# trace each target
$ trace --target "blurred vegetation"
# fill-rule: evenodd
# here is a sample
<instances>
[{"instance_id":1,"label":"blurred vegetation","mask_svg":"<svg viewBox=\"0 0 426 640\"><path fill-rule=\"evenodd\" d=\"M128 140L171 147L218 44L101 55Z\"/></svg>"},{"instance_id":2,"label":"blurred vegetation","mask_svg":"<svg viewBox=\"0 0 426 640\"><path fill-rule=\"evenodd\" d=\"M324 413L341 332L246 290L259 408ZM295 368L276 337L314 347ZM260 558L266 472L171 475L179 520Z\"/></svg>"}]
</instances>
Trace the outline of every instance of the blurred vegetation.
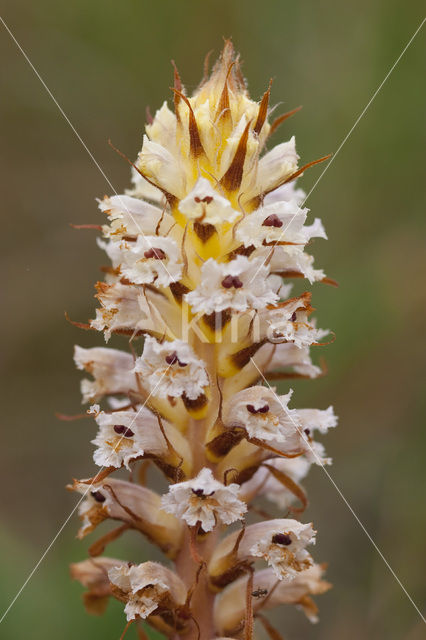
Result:
<instances>
[{"instance_id":1,"label":"blurred vegetation","mask_svg":"<svg viewBox=\"0 0 426 640\"><path fill-rule=\"evenodd\" d=\"M321 325L335 330L337 342L321 351L330 367L327 378L295 384L295 406L327 406L334 403L341 426L326 438L327 451L334 457L332 476L416 602L422 604L426 596L422 564L425 536L424 487L424 345L425 124L426 98L424 88L425 30L413 43L309 199L308 206L326 225L330 241L315 243L316 263L341 284L338 290L316 284L313 298ZM206 51L220 51L223 36L231 36L242 57L253 97L260 98L270 77L274 77L273 98L284 111L303 103L304 109L277 133L277 142L295 132L303 162L336 149L421 21L424 5L420 1L294 2L215 0L153 3L141 0L72 2L2 0L4 18L118 192L129 183L128 168L107 146L107 138L132 157L141 145L145 108L157 109L170 94L171 58L175 59L189 90L198 84ZM101 345L101 336L80 332L64 321L64 310L79 321L94 316L93 288L102 258L91 231L73 232L68 223L100 223L94 198L111 190L4 29L0 29L2 157L2 300L3 438L1 470L0 607L6 608L75 504L76 497L63 490L70 478L91 475L92 423L60 423L53 412L79 412L79 374L73 370L72 345ZM325 474L316 467L307 482L311 503L306 517L313 520L319 532L316 559L329 561L328 577L336 587L320 599L321 622L312 627L300 613L282 608L277 618L287 640L353 640L361 638L416 640L423 636L421 620ZM0 637L18 639L118 638L124 625L120 604L112 603L102 620L87 616L79 600L82 589L68 578L68 563L84 558L90 542L76 542L77 517L73 516L1 626ZM131 535L112 546L111 554L137 560L152 557L152 549ZM304 177L302 185L308 191L322 171L316 167Z\"/></svg>"}]
</instances>

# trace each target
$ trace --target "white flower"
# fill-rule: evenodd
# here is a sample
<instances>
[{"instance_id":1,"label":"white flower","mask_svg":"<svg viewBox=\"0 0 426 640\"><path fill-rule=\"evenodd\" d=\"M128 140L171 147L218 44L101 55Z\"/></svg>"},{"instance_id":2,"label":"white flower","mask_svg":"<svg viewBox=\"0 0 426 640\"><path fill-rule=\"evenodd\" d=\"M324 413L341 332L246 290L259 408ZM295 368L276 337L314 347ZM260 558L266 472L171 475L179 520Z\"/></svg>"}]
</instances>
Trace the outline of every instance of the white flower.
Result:
<instances>
[{"instance_id":1,"label":"white flower","mask_svg":"<svg viewBox=\"0 0 426 640\"><path fill-rule=\"evenodd\" d=\"M84 379L81 383L81 389L83 397L83 403L100 399L103 395L118 394L127 394L133 390L137 390L137 384L136 377L133 371L134 363L133 358L130 354L123 351L101 347L86 349L76 345L75 347L74 356L75 363L78 369L85 370L93 376L95 380Z\"/></svg>"},{"instance_id":2,"label":"white flower","mask_svg":"<svg viewBox=\"0 0 426 640\"><path fill-rule=\"evenodd\" d=\"M260 386L255 386L242 391L234 395L224 415L224 421L227 426L234 425L242 426L247 432L250 438L255 438L260 440L284 443L282 449L289 453L300 448L300 436L297 428L300 423L297 411L293 409L288 409L288 404L293 393L292 389L285 395L277 396L273 390Z\"/></svg>"},{"instance_id":3,"label":"white flower","mask_svg":"<svg viewBox=\"0 0 426 640\"><path fill-rule=\"evenodd\" d=\"M137 165L139 169L159 186L178 198L183 198L185 193L184 184L185 186L184 173L181 163L173 156L167 148L151 140L144 134L142 151L139 153Z\"/></svg>"},{"instance_id":4,"label":"white flower","mask_svg":"<svg viewBox=\"0 0 426 640\"><path fill-rule=\"evenodd\" d=\"M78 511L79 516L82 521L82 524L78 532L77 536L80 540L89 533L101 522L108 517L108 513L104 508L105 497L99 489L99 485L90 485L82 483L75 483L74 488L85 497L79 504Z\"/></svg>"},{"instance_id":5,"label":"white flower","mask_svg":"<svg viewBox=\"0 0 426 640\"><path fill-rule=\"evenodd\" d=\"M295 495L273 476L268 469L261 466L251 479L242 485L241 491L245 498L248 496L253 497L265 496L268 500L272 502L282 511L287 510L296 499ZM274 467L279 471L285 474L297 484L307 475L311 465L309 461L303 455L295 458L276 458L268 461L268 465Z\"/></svg>"},{"instance_id":6,"label":"white flower","mask_svg":"<svg viewBox=\"0 0 426 640\"><path fill-rule=\"evenodd\" d=\"M161 286L167 286L171 283L179 280L182 273L182 263L179 248L174 240L166 237L148 236L139 235L136 242L123 241L119 242L101 243L112 261L114 267L119 267L121 275L134 284L143 284L154 283Z\"/></svg>"},{"instance_id":7,"label":"white flower","mask_svg":"<svg viewBox=\"0 0 426 640\"><path fill-rule=\"evenodd\" d=\"M203 264L201 272L201 283L191 292L185 295L185 299L191 306L194 313L209 314L215 312L220 312L226 309L232 309L236 311L244 311L248 309L261 309L277 301L278 295L272 290L267 278L269 271L262 258L251 259L241 255L226 263L218 263L212 257Z\"/></svg>"},{"instance_id":8,"label":"white flower","mask_svg":"<svg viewBox=\"0 0 426 640\"><path fill-rule=\"evenodd\" d=\"M164 599L171 599L176 605L183 605L185 601L186 590L181 580L173 572L159 564L152 562L147 562L139 565L120 565L109 569L108 576L111 583L122 593L126 600L125 612L128 620L133 620L139 615L143 620L156 610Z\"/></svg>"},{"instance_id":9,"label":"white flower","mask_svg":"<svg viewBox=\"0 0 426 640\"><path fill-rule=\"evenodd\" d=\"M325 275L324 271L313 267L314 260L313 256L305 253L301 247L291 245L283 246L276 245L273 250L270 262L270 268L271 272L279 272L284 278L287 273L293 274L294 273L301 274L308 279L311 284L324 279Z\"/></svg>"},{"instance_id":10,"label":"white flower","mask_svg":"<svg viewBox=\"0 0 426 640\"><path fill-rule=\"evenodd\" d=\"M268 191L278 185L297 170L297 164L299 157L296 152L295 141L294 135L289 141L277 145L260 159L258 166L257 177L257 183L260 188L261 192Z\"/></svg>"},{"instance_id":11,"label":"white flower","mask_svg":"<svg viewBox=\"0 0 426 640\"><path fill-rule=\"evenodd\" d=\"M328 429L336 427L338 422L338 418L334 413L333 407L331 406L325 410L313 409L304 409L298 410L298 414L302 423L304 430L309 429L310 432L317 430L322 434L327 433Z\"/></svg>"},{"instance_id":12,"label":"white flower","mask_svg":"<svg viewBox=\"0 0 426 640\"><path fill-rule=\"evenodd\" d=\"M169 108L166 101L164 101L162 107L156 111L152 124L146 124L146 133L152 141L157 142L170 150L176 150L176 128L177 122L176 115Z\"/></svg>"},{"instance_id":13,"label":"white flower","mask_svg":"<svg viewBox=\"0 0 426 640\"><path fill-rule=\"evenodd\" d=\"M217 522L228 524L240 520L247 509L245 503L238 499L239 485L233 483L227 486L214 479L211 469L203 468L195 479L171 485L168 493L163 496L162 503L164 510L186 521L188 525L193 526L200 522L202 529L207 532L212 530Z\"/></svg>"},{"instance_id":14,"label":"white flower","mask_svg":"<svg viewBox=\"0 0 426 640\"><path fill-rule=\"evenodd\" d=\"M180 397L184 394L189 400L194 400L202 394L209 381L204 362L196 357L191 347L185 342L180 340L159 342L153 338L148 336L145 340L143 353L136 361L134 371L141 374L145 385L146 383L154 396L166 398L167 396Z\"/></svg>"},{"instance_id":15,"label":"white flower","mask_svg":"<svg viewBox=\"0 0 426 640\"><path fill-rule=\"evenodd\" d=\"M307 347L320 341L325 336L329 334L328 330L317 329L314 321L309 321L308 316L308 311L300 307L299 303L295 301L295 305L289 304L278 309L269 311L264 314L264 320L268 327L267 332L268 339L274 343L279 343L284 341L293 343L296 347L300 348ZM299 306L296 311L293 306Z\"/></svg>"},{"instance_id":16,"label":"white flower","mask_svg":"<svg viewBox=\"0 0 426 640\"><path fill-rule=\"evenodd\" d=\"M295 373L303 376L307 376L311 378L315 378L321 374L321 368L313 364L309 352L309 347L298 347L293 343L276 343L273 354L268 366L268 371L272 371L276 369L293 369ZM261 349L265 349L266 346Z\"/></svg>"},{"instance_id":17,"label":"white flower","mask_svg":"<svg viewBox=\"0 0 426 640\"><path fill-rule=\"evenodd\" d=\"M247 216L238 224L235 237L247 247L252 245L258 247L264 243L289 242L303 246L313 237L327 238L320 219L316 219L311 226L304 226L308 210L299 208L295 200L289 202L283 201L263 206Z\"/></svg>"},{"instance_id":18,"label":"white flower","mask_svg":"<svg viewBox=\"0 0 426 640\"><path fill-rule=\"evenodd\" d=\"M141 308L140 301L140 290L135 286L122 284L118 282L110 285L102 283L99 284L97 297L101 304L101 308L96 310L96 318L90 322L90 326L99 331L104 330L105 341L109 340L113 331L128 330L137 330L143 323L148 318L148 314Z\"/></svg>"},{"instance_id":19,"label":"white flower","mask_svg":"<svg viewBox=\"0 0 426 640\"><path fill-rule=\"evenodd\" d=\"M255 611L260 610L264 611L283 604L292 604L303 610L311 622L318 622L317 608L310 596L326 592L332 586L322 579L324 572L324 566L317 564L301 572L290 582L280 581L277 585L277 577L271 568L255 571L253 578L253 585L251 591L257 595L253 603ZM219 632L229 636L239 628L246 615L246 599L248 576L246 575L231 583L216 597L214 611L215 626Z\"/></svg>"},{"instance_id":20,"label":"white flower","mask_svg":"<svg viewBox=\"0 0 426 640\"><path fill-rule=\"evenodd\" d=\"M285 201L290 201L294 200L299 207L302 204L306 198L306 194L303 189L296 188L296 180L293 180L272 191L265 196L264 201L264 205L268 205L273 203Z\"/></svg>"},{"instance_id":21,"label":"white flower","mask_svg":"<svg viewBox=\"0 0 426 640\"><path fill-rule=\"evenodd\" d=\"M285 300L289 297L293 287L293 283L284 284L281 276L274 274L270 274L267 278L268 285L277 296L279 300Z\"/></svg>"},{"instance_id":22,"label":"white flower","mask_svg":"<svg viewBox=\"0 0 426 640\"><path fill-rule=\"evenodd\" d=\"M127 189L125 192L126 195L140 199L146 200L158 204L163 207L166 205L166 200L161 190L155 187L149 182L133 167L131 167L131 180L134 188Z\"/></svg>"},{"instance_id":23,"label":"white flower","mask_svg":"<svg viewBox=\"0 0 426 640\"><path fill-rule=\"evenodd\" d=\"M93 456L95 462L98 466L105 467L111 466L119 468L123 465L128 469L131 461L148 453L158 456L164 455L167 451L167 444L159 428L156 417L147 409L143 407L135 411L117 411L113 413L100 412L96 418L99 429L96 438L91 442L97 446Z\"/></svg>"},{"instance_id":24,"label":"white flower","mask_svg":"<svg viewBox=\"0 0 426 640\"><path fill-rule=\"evenodd\" d=\"M249 552L251 556L264 558L272 568L277 576L280 580L291 581L297 574L313 565L313 561L311 556L305 549L306 546L315 542L315 533L311 524L303 524L295 520L288 519L284 526L267 531L269 533L254 543Z\"/></svg>"},{"instance_id":25,"label":"white flower","mask_svg":"<svg viewBox=\"0 0 426 640\"><path fill-rule=\"evenodd\" d=\"M215 225L227 222L233 222L240 214L232 208L231 202L222 196L215 190L207 179L200 177L192 190L179 204L179 210L190 219L195 219L201 222Z\"/></svg>"},{"instance_id":26,"label":"white flower","mask_svg":"<svg viewBox=\"0 0 426 640\"><path fill-rule=\"evenodd\" d=\"M110 197L106 197L102 200L98 200L100 210L107 213L109 219L111 224L103 226L103 232L105 236L113 238L120 238L124 235L128 236L147 235L154 235L157 227L161 219L164 215L161 209L138 198L131 197L127 195L115 195Z\"/></svg>"},{"instance_id":27,"label":"white flower","mask_svg":"<svg viewBox=\"0 0 426 640\"><path fill-rule=\"evenodd\" d=\"M326 456L325 448L323 444L317 441L313 441L306 434L306 441L307 443L305 455L307 460L311 463L314 463L320 466L331 465L332 463L332 458Z\"/></svg>"}]
</instances>

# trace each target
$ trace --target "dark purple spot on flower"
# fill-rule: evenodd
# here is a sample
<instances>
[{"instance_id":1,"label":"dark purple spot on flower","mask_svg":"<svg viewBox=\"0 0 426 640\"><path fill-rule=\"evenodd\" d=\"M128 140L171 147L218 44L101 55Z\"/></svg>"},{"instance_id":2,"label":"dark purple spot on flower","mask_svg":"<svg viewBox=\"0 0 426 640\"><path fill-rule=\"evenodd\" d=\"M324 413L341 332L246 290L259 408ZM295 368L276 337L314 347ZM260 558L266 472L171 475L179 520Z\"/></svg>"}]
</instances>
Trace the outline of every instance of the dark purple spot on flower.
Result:
<instances>
[{"instance_id":1,"label":"dark purple spot on flower","mask_svg":"<svg viewBox=\"0 0 426 640\"><path fill-rule=\"evenodd\" d=\"M269 216L263 221L262 226L266 226L279 228L283 226L283 223L277 215L273 214Z\"/></svg>"},{"instance_id":2,"label":"dark purple spot on flower","mask_svg":"<svg viewBox=\"0 0 426 640\"><path fill-rule=\"evenodd\" d=\"M114 430L117 434L122 435L125 437L129 437L129 438L134 436L134 432L129 428L124 425L114 425Z\"/></svg>"},{"instance_id":3,"label":"dark purple spot on flower","mask_svg":"<svg viewBox=\"0 0 426 640\"><path fill-rule=\"evenodd\" d=\"M198 497L203 497L203 498L212 496L215 492L216 491L209 492L211 493L206 494L203 489L191 489L192 492Z\"/></svg>"},{"instance_id":4,"label":"dark purple spot on flower","mask_svg":"<svg viewBox=\"0 0 426 640\"><path fill-rule=\"evenodd\" d=\"M176 352L172 352L172 353L166 356L165 359L166 363L170 365L171 365L175 364L178 360L177 354Z\"/></svg>"},{"instance_id":5,"label":"dark purple spot on flower","mask_svg":"<svg viewBox=\"0 0 426 640\"><path fill-rule=\"evenodd\" d=\"M165 252L161 249L157 248L151 248L144 252L144 257L148 259L151 258L160 259L158 260L163 260L167 257L166 256Z\"/></svg>"},{"instance_id":6,"label":"dark purple spot on flower","mask_svg":"<svg viewBox=\"0 0 426 640\"><path fill-rule=\"evenodd\" d=\"M228 275L223 279L221 283L224 288L241 288L243 285L242 281L236 276Z\"/></svg>"},{"instance_id":7,"label":"dark purple spot on flower","mask_svg":"<svg viewBox=\"0 0 426 640\"><path fill-rule=\"evenodd\" d=\"M186 367L188 363L183 362L178 359L179 366L182 367Z\"/></svg>"},{"instance_id":8,"label":"dark purple spot on flower","mask_svg":"<svg viewBox=\"0 0 426 640\"><path fill-rule=\"evenodd\" d=\"M267 413L270 409L269 405L266 404L258 409L255 408L254 405L248 404L250 405L246 405L247 410L251 413L254 414L262 413Z\"/></svg>"},{"instance_id":9,"label":"dark purple spot on flower","mask_svg":"<svg viewBox=\"0 0 426 640\"><path fill-rule=\"evenodd\" d=\"M106 497L99 491L92 491L91 494L92 496L97 502L102 503L106 500Z\"/></svg>"},{"instance_id":10,"label":"dark purple spot on flower","mask_svg":"<svg viewBox=\"0 0 426 640\"><path fill-rule=\"evenodd\" d=\"M197 196L193 200L197 203L202 203L209 204L213 201L213 197L211 196L206 196L202 199Z\"/></svg>"},{"instance_id":11,"label":"dark purple spot on flower","mask_svg":"<svg viewBox=\"0 0 426 640\"><path fill-rule=\"evenodd\" d=\"M123 434L126 427L123 425L116 425L113 427L115 432L118 434Z\"/></svg>"},{"instance_id":12,"label":"dark purple spot on flower","mask_svg":"<svg viewBox=\"0 0 426 640\"><path fill-rule=\"evenodd\" d=\"M293 313L290 320L292 321L290 322L295 322L296 320L296 312L293 312Z\"/></svg>"},{"instance_id":13,"label":"dark purple spot on flower","mask_svg":"<svg viewBox=\"0 0 426 640\"><path fill-rule=\"evenodd\" d=\"M283 545L285 546L289 546L292 542L290 535L283 533L278 533L273 536L272 541L275 544Z\"/></svg>"},{"instance_id":14,"label":"dark purple spot on flower","mask_svg":"<svg viewBox=\"0 0 426 640\"><path fill-rule=\"evenodd\" d=\"M304 431L304 433L308 436L309 436L311 431L310 430L309 428L305 428Z\"/></svg>"},{"instance_id":15,"label":"dark purple spot on flower","mask_svg":"<svg viewBox=\"0 0 426 640\"><path fill-rule=\"evenodd\" d=\"M265 405L257 410L258 413L267 413L269 410L269 405L265 404L267 405Z\"/></svg>"}]
</instances>

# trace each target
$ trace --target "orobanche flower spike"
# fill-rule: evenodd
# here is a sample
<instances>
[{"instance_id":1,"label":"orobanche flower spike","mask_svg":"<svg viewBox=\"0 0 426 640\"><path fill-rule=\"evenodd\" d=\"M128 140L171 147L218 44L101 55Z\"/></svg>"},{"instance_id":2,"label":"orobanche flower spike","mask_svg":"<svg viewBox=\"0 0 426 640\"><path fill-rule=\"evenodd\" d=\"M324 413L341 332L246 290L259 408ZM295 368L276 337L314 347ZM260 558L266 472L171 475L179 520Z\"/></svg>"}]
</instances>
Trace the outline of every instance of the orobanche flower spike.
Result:
<instances>
[{"instance_id":1,"label":"orobanche flower spike","mask_svg":"<svg viewBox=\"0 0 426 640\"><path fill-rule=\"evenodd\" d=\"M103 332L106 343L114 336L114 347L75 348L75 365L88 373L80 387L92 425L93 460L100 469L93 478L76 480L68 487L81 495L79 539L106 527L90 546L90 558L72 565L72 574L87 590L83 598L88 611L101 614L111 596L123 603L123 635L130 625L148 624L170 639L254 638L256 625L262 624L271 638L279 638L264 612L283 603L297 605L313 623L318 617L313 597L331 586L323 580L324 568L311 555L317 532L302 516L308 500L301 483L312 465L330 464L319 437L337 424L332 407L296 409L290 387L278 392L268 381L318 377L324 371L309 354L312 347L322 345L328 332L318 328L312 317L311 292L292 293L293 279L330 282L304 249L315 238L327 238L320 220L309 221L304 194L295 181L315 161L300 167L294 138L268 149L269 137L290 113L268 122L270 86L259 103L250 99L232 44L228 40L218 61L191 97L187 95L175 66L172 109L165 103L148 122L142 148L133 166L133 187L124 194L101 198L102 238L97 242L111 260L104 281L96 284L99 307L87 328ZM140 533L164 553L164 562L146 561L146 547L141 544L141 558L117 559L104 555L107 546L130 529ZM156 466L164 477L162 492L159 479L148 471ZM272 517L265 516L264 501L271 502Z\"/></svg>"}]
</instances>

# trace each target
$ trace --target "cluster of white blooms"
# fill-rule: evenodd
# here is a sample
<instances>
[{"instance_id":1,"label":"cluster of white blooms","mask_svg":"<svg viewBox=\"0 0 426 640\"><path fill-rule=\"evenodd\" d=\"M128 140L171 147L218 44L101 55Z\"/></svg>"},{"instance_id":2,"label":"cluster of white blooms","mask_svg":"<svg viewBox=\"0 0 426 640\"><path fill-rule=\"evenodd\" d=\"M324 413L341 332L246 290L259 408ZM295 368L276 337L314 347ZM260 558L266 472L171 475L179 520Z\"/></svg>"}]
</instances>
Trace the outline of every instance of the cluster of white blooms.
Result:
<instances>
[{"instance_id":1,"label":"cluster of white blooms","mask_svg":"<svg viewBox=\"0 0 426 640\"><path fill-rule=\"evenodd\" d=\"M122 348L75 348L75 364L90 375L81 382L83 402L92 403L87 413L97 425L93 458L99 470L93 478L77 481L69 488L81 494L79 538L88 535L106 520L120 523L90 546L91 559L72 565L72 575L88 589L84 600L89 611L102 612L110 595L123 602L128 624L144 621L168 637L209 640L219 636L252 638L253 621L262 609L288 602L300 606L313 622L318 616L311 597L330 588L306 547L316 541L313 525L302 520L308 497L300 483L313 465L331 463L318 439L337 423L333 409L294 408L292 388L279 390L268 381L317 377L324 372L309 352L328 335L312 319L311 293L292 293L293 281L329 281L304 249L316 238L327 238L320 220L309 221L304 192L294 185L301 172L294 138L265 151L269 137L281 120L268 123L270 88L259 103L251 101L230 41L226 43L219 61L191 97L187 96L176 69L172 111L165 102L146 127L142 148L132 171L133 187L127 193L98 200L103 217L101 246L110 260L104 281L96 284L99 307L88 327L104 333L105 341L122 339ZM150 561L139 564L102 556L107 545L130 528L141 533L164 552L173 566ZM147 487L152 466L159 468L169 486L162 494ZM274 519L264 519L255 502L264 497L279 511Z\"/></svg>"}]
</instances>

